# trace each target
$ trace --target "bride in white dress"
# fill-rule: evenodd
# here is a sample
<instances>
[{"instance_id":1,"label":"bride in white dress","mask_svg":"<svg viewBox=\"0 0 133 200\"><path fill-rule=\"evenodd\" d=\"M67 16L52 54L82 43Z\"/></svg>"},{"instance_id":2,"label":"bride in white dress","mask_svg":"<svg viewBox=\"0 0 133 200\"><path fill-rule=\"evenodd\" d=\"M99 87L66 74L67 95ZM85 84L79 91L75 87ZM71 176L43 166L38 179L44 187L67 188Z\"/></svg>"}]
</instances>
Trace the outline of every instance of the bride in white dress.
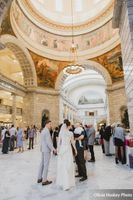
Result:
<instances>
[{"instance_id":1,"label":"bride in white dress","mask_svg":"<svg viewBox=\"0 0 133 200\"><path fill-rule=\"evenodd\" d=\"M76 155L77 153L77 149L76 151L75 143L74 139L73 134L70 130L69 132L70 124L70 122L69 121L65 123L67 124L63 124L60 131L59 136L57 152L58 152L57 169L57 174L56 185L60 187L64 190L69 190L70 188L75 186L75 169L73 159L72 145L73 147Z\"/></svg>"}]
</instances>

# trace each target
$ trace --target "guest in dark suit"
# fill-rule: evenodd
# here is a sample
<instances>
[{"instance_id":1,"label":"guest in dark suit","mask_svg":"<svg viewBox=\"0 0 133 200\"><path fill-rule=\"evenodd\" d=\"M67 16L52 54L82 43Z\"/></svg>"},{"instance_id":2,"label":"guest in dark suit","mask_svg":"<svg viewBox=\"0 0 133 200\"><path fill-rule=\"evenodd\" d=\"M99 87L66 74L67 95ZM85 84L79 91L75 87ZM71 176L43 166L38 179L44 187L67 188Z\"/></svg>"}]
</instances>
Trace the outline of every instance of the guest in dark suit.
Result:
<instances>
[{"instance_id":1,"label":"guest in dark suit","mask_svg":"<svg viewBox=\"0 0 133 200\"><path fill-rule=\"evenodd\" d=\"M53 138L52 136L53 140L53 145L56 150L57 148L57 140L59 132L58 134L58 132L59 128L57 127L56 127L53 133Z\"/></svg>"},{"instance_id":2,"label":"guest in dark suit","mask_svg":"<svg viewBox=\"0 0 133 200\"><path fill-rule=\"evenodd\" d=\"M3 141L2 152L3 154L7 154L8 153L9 145L10 138L10 134L8 130L6 130L4 134Z\"/></svg>"},{"instance_id":3,"label":"guest in dark suit","mask_svg":"<svg viewBox=\"0 0 133 200\"><path fill-rule=\"evenodd\" d=\"M94 148L95 134L95 130L93 126L94 125L90 125L88 129L86 130L87 134L88 141L88 145L91 155L91 159L87 162L95 162Z\"/></svg>"},{"instance_id":4,"label":"guest in dark suit","mask_svg":"<svg viewBox=\"0 0 133 200\"><path fill-rule=\"evenodd\" d=\"M104 141L105 152L106 156L111 156L110 151L110 138L112 134L112 130L110 125L108 126L106 126L105 130L103 135Z\"/></svg>"},{"instance_id":5,"label":"guest in dark suit","mask_svg":"<svg viewBox=\"0 0 133 200\"><path fill-rule=\"evenodd\" d=\"M105 129L103 125L102 125L99 131L100 136L101 138L100 139L100 143L102 148L102 152L105 153L104 143L103 139L105 138L103 138L105 131Z\"/></svg>"},{"instance_id":6,"label":"guest in dark suit","mask_svg":"<svg viewBox=\"0 0 133 200\"><path fill-rule=\"evenodd\" d=\"M87 179L87 175L84 156L84 147L83 142L85 133L83 128L81 127L80 123L77 123L76 127L74 131L74 135L76 143L77 155L75 158L76 163L78 168L78 175L75 176L77 177L81 177L80 181L85 181Z\"/></svg>"}]
</instances>

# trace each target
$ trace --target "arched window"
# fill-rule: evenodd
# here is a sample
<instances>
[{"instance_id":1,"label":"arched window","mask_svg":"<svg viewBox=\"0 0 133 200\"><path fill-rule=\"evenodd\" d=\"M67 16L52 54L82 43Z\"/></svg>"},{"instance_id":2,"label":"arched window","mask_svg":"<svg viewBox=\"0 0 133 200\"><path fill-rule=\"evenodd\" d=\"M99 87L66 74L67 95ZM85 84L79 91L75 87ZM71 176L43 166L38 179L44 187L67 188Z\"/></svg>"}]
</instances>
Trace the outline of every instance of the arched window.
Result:
<instances>
[{"instance_id":1,"label":"arched window","mask_svg":"<svg viewBox=\"0 0 133 200\"><path fill-rule=\"evenodd\" d=\"M62 0L56 0L55 3L55 10L59 12L62 12L63 10L63 4Z\"/></svg>"}]
</instances>

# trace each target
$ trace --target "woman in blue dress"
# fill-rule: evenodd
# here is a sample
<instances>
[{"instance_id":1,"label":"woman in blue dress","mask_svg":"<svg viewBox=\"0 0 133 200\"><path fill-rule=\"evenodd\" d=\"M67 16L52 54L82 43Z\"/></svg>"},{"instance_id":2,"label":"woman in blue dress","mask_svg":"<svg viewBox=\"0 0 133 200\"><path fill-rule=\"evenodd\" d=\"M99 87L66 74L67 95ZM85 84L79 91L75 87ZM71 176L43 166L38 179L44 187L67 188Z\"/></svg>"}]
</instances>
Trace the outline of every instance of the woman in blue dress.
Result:
<instances>
[{"instance_id":1,"label":"woman in blue dress","mask_svg":"<svg viewBox=\"0 0 133 200\"><path fill-rule=\"evenodd\" d=\"M23 132L22 128L19 128L18 126L17 131L17 148L19 148L19 151L17 152L23 152L24 151L23 148Z\"/></svg>"}]
</instances>

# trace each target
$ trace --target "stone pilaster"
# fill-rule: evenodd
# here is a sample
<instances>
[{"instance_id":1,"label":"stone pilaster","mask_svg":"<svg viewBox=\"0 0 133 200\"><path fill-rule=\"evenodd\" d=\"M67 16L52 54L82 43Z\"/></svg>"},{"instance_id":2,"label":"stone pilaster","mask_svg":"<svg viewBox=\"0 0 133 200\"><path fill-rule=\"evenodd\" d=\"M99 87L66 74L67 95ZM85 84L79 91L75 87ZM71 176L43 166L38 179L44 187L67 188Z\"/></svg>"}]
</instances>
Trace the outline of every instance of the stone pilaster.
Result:
<instances>
[{"instance_id":1,"label":"stone pilaster","mask_svg":"<svg viewBox=\"0 0 133 200\"><path fill-rule=\"evenodd\" d=\"M12 94L12 122L14 125L15 127L16 123L16 94Z\"/></svg>"},{"instance_id":2,"label":"stone pilaster","mask_svg":"<svg viewBox=\"0 0 133 200\"><path fill-rule=\"evenodd\" d=\"M44 110L48 110L50 115L50 120L52 121L53 127L57 126L59 123L59 95L53 92L54 93L46 92L48 93L44 92L35 91L33 92L29 92L24 98L23 116L23 118L24 126L31 125L33 124L40 128L41 127L42 115Z\"/></svg>"},{"instance_id":3,"label":"stone pilaster","mask_svg":"<svg viewBox=\"0 0 133 200\"><path fill-rule=\"evenodd\" d=\"M107 107L109 108L108 113L108 121L107 119L108 124L111 124L115 122L121 122L121 110L122 106L126 106L127 104L126 96L125 91L124 82L119 82L121 83L116 83L109 87L108 86L106 92L108 100L108 105Z\"/></svg>"}]
</instances>

